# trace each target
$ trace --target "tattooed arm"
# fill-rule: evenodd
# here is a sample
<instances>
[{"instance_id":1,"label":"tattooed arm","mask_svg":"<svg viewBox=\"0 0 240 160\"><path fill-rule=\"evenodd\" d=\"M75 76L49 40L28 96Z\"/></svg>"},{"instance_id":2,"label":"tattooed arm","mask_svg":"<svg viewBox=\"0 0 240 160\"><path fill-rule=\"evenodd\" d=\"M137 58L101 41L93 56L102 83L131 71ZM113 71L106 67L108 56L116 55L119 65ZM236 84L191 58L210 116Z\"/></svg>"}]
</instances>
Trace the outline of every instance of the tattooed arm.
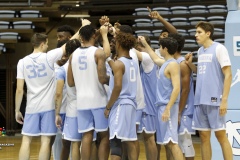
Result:
<instances>
[{"instance_id":1,"label":"tattooed arm","mask_svg":"<svg viewBox=\"0 0 240 160\"><path fill-rule=\"evenodd\" d=\"M106 57L104 51L101 49L97 49L95 53L95 58L97 66L98 78L100 83L103 84L108 84L109 80L109 76L107 76L106 71L106 67L105 63Z\"/></svg>"}]
</instances>

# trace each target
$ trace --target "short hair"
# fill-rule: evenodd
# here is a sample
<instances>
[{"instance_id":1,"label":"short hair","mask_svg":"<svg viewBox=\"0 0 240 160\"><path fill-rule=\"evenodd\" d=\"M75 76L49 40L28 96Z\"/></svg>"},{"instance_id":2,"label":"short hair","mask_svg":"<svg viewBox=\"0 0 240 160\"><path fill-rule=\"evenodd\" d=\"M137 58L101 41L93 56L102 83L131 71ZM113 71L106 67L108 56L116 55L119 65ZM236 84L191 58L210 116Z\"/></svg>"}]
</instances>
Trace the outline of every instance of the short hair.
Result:
<instances>
[{"instance_id":1,"label":"short hair","mask_svg":"<svg viewBox=\"0 0 240 160\"><path fill-rule=\"evenodd\" d=\"M69 56L78 48L82 45L81 44L79 40L77 39L73 39L69 40L66 44L65 51L66 49L66 55Z\"/></svg>"},{"instance_id":2,"label":"short hair","mask_svg":"<svg viewBox=\"0 0 240 160\"><path fill-rule=\"evenodd\" d=\"M122 25L117 28L121 31L119 32L122 32L132 34L133 34L133 32L132 28L128 25Z\"/></svg>"},{"instance_id":3,"label":"short hair","mask_svg":"<svg viewBox=\"0 0 240 160\"><path fill-rule=\"evenodd\" d=\"M57 32L69 32L71 35L72 37L75 33L75 32L73 28L71 26L67 25L63 25L63 26L58 27Z\"/></svg>"},{"instance_id":4,"label":"short hair","mask_svg":"<svg viewBox=\"0 0 240 160\"><path fill-rule=\"evenodd\" d=\"M57 42L57 48L61 47L62 46L70 40L68 39L64 39Z\"/></svg>"},{"instance_id":5,"label":"short hair","mask_svg":"<svg viewBox=\"0 0 240 160\"><path fill-rule=\"evenodd\" d=\"M118 44L124 49L129 50L135 46L136 40L136 39L132 34L128 33L123 33L121 32L117 34L115 38L116 43L120 43Z\"/></svg>"},{"instance_id":6,"label":"short hair","mask_svg":"<svg viewBox=\"0 0 240 160\"><path fill-rule=\"evenodd\" d=\"M82 40L89 41L91 38L96 32L95 28L94 27L90 25L85 25L87 26L84 26L80 29L79 34Z\"/></svg>"},{"instance_id":7,"label":"short hair","mask_svg":"<svg viewBox=\"0 0 240 160\"><path fill-rule=\"evenodd\" d=\"M168 38L161 38L159 41L159 45L162 46L163 49L166 48L168 49L168 53L171 55L175 55L173 54L177 51L178 45L177 40L176 40L171 37L166 37Z\"/></svg>"},{"instance_id":8,"label":"short hair","mask_svg":"<svg viewBox=\"0 0 240 160\"><path fill-rule=\"evenodd\" d=\"M39 47L42 42L46 43L48 36L45 34L40 33L36 33L32 36L31 41L31 43L34 48L35 48Z\"/></svg>"},{"instance_id":9,"label":"short hair","mask_svg":"<svg viewBox=\"0 0 240 160\"><path fill-rule=\"evenodd\" d=\"M196 28L200 27L202 29L206 32L210 32L210 39L212 39L214 31L214 25L208 22L200 21L200 23L199 21L195 27Z\"/></svg>"},{"instance_id":10,"label":"short hair","mask_svg":"<svg viewBox=\"0 0 240 160\"><path fill-rule=\"evenodd\" d=\"M164 32L170 33L169 32L166 28L163 28L160 34L160 35Z\"/></svg>"},{"instance_id":11,"label":"short hair","mask_svg":"<svg viewBox=\"0 0 240 160\"><path fill-rule=\"evenodd\" d=\"M180 52L181 52L184 47L185 39L181 34L177 33L170 33L168 36L168 37L172 37L173 39L177 40L178 46L177 51Z\"/></svg>"}]
</instances>

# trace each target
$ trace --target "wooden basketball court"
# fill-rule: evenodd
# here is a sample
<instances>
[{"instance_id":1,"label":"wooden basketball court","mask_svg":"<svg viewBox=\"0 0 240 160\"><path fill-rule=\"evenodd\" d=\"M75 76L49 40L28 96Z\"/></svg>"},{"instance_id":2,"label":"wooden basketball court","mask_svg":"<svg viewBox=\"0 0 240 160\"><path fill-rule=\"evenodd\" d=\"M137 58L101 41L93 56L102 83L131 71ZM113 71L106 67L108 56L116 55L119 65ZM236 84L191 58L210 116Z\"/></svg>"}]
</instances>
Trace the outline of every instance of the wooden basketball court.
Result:
<instances>
[{"instance_id":1,"label":"wooden basketball court","mask_svg":"<svg viewBox=\"0 0 240 160\"><path fill-rule=\"evenodd\" d=\"M14 160L18 159L18 153L20 148L22 135L17 135L15 136L10 136L0 137L0 160ZM38 159L38 154L40 147L40 137L34 137L32 140L31 149L30 154L31 152L30 160ZM196 153L195 160L201 160L199 138L194 136L193 139L195 151ZM140 141L140 155L139 160L145 160L145 151L144 146L142 141ZM166 160L166 156L164 147L162 147L161 154L161 160ZM51 160L53 159L52 157Z\"/></svg>"}]
</instances>

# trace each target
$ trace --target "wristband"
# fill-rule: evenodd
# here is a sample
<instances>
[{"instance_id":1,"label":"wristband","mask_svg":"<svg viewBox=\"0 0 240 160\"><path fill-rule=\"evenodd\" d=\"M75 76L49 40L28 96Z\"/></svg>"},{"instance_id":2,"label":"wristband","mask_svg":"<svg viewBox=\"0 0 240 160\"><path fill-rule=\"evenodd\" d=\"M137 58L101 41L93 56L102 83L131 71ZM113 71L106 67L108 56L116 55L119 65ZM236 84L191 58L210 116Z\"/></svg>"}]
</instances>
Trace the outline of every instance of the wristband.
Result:
<instances>
[{"instance_id":1,"label":"wristband","mask_svg":"<svg viewBox=\"0 0 240 160\"><path fill-rule=\"evenodd\" d=\"M112 59L113 58L109 57L105 60L108 62L112 60Z\"/></svg>"}]
</instances>

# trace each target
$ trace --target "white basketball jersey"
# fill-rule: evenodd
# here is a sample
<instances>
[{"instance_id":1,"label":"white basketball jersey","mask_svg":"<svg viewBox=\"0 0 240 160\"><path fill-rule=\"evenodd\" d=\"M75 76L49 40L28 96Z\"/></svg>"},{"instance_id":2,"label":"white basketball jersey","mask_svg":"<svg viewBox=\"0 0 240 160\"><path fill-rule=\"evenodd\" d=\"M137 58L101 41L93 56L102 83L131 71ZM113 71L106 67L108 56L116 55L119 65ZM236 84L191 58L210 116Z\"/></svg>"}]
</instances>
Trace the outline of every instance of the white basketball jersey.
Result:
<instances>
[{"instance_id":1,"label":"white basketball jersey","mask_svg":"<svg viewBox=\"0 0 240 160\"><path fill-rule=\"evenodd\" d=\"M145 108L144 94L143 90L142 83L140 75L140 72L138 72L137 77L137 93L136 97L137 107L138 110L141 109ZM139 62L136 54L135 49L130 49L130 55L133 59L138 65L138 70L140 70L139 67Z\"/></svg>"},{"instance_id":2,"label":"white basketball jersey","mask_svg":"<svg viewBox=\"0 0 240 160\"><path fill-rule=\"evenodd\" d=\"M68 117L77 117L77 107L76 92L76 88L74 87L69 87L67 80L67 72L69 63L68 62L63 66L65 73L65 83L67 92L66 96L67 94L67 100L66 115Z\"/></svg>"},{"instance_id":3,"label":"white basketball jersey","mask_svg":"<svg viewBox=\"0 0 240 160\"><path fill-rule=\"evenodd\" d=\"M76 49L72 55L72 69L76 88L77 92L77 104L78 110L85 110L101 108L106 106L107 102L107 94L105 90L103 85L99 82L97 70L97 67L95 59L95 53L97 49L96 47L92 46L91 47L85 48L80 48Z\"/></svg>"},{"instance_id":4,"label":"white basketball jersey","mask_svg":"<svg viewBox=\"0 0 240 160\"><path fill-rule=\"evenodd\" d=\"M54 108L55 85L55 75L53 66L56 61L61 58L62 54L62 49L56 49L54 52L46 54L47 53L37 53L31 54L25 57L19 61L18 68L18 73L17 78L24 79L26 83L27 87L27 100L26 113L37 113L45 111L53 110Z\"/></svg>"}]
</instances>

